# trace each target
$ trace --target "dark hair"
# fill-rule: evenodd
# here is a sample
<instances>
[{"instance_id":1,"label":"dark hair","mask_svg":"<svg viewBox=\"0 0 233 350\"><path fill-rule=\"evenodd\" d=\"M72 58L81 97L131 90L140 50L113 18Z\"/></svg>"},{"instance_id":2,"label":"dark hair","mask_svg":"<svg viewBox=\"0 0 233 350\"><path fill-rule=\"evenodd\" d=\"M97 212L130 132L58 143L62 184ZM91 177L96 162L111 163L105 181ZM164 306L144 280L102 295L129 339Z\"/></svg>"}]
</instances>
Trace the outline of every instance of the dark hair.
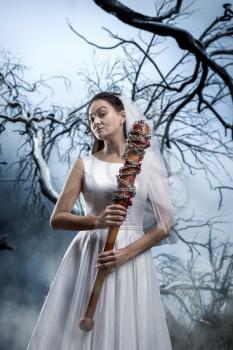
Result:
<instances>
[{"instance_id":1,"label":"dark hair","mask_svg":"<svg viewBox=\"0 0 233 350\"><path fill-rule=\"evenodd\" d=\"M102 92L98 93L93 97L89 103L87 111L88 114L91 104L95 101L99 99L103 99L107 101L114 107L117 112L119 112L122 110L124 110L124 106L122 102L118 96L119 96L118 94L109 92Z\"/></svg>"},{"instance_id":2,"label":"dark hair","mask_svg":"<svg viewBox=\"0 0 233 350\"><path fill-rule=\"evenodd\" d=\"M101 99L105 100L111 104L114 109L118 112L124 110L124 106L122 102L118 96L119 96L119 94L110 92L101 92L94 95L94 96L89 103L87 110L87 113L88 115L89 111L91 104L95 101L99 99ZM101 150L104 146L104 142L103 140L99 140L94 136L95 139L93 149L93 154ZM123 130L125 138L126 138L127 134L126 133L126 122L124 122L123 126ZM88 120L89 122L89 117Z\"/></svg>"}]
</instances>

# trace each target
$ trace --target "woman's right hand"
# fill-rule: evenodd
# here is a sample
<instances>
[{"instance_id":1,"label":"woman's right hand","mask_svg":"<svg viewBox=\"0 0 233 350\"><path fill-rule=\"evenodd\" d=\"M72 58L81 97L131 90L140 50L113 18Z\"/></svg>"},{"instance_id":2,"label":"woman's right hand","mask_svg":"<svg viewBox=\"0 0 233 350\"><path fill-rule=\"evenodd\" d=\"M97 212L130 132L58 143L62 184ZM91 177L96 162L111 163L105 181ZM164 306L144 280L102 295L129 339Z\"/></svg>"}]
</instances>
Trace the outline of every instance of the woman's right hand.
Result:
<instances>
[{"instance_id":1,"label":"woman's right hand","mask_svg":"<svg viewBox=\"0 0 233 350\"><path fill-rule=\"evenodd\" d=\"M96 228L106 228L112 226L120 226L125 219L126 215L126 209L123 205L117 204L110 204L112 205L107 205L105 208L97 218L96 221L96 225L95 223Z\"/></svg>"}]
</instances>

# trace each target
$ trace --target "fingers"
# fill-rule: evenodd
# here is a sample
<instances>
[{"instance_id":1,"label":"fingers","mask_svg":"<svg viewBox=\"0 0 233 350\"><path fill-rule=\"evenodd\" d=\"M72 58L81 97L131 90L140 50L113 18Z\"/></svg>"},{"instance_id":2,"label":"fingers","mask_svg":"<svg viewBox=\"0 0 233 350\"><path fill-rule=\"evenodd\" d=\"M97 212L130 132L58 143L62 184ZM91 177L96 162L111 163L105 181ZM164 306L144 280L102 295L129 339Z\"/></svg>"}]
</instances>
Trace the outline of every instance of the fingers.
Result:
<instances>
[{"instance_id":1,"label":"fingers","mask_svg":"<svg viewBox=\"0 0 233 350\"><path fill-rule=\"evenodd\" d=\"M117 216L119 217L109 217L106 219L106 222L107 226L120 226L125 219L125 217L121 217ZM111 220L109 219L111 218Z\"/></svg>"},{"instance_id":2,"label":"fingers","mask_svg":"<svg viewBox=\"0 0 233 350\"><path fill-rule=\"evenodd\" d=\"M107 207L109 207L115 209L120 209L124 211L126 211L126 209L123 205L119 204L112 204Z\"/></svg>"},{"instance_id":3,"label":"fingers","mask_svg":"<svg viewBox=\"0 0 233 350\"><path fill-rule=\"evenodd\" d=\"M118 204L110 204L112 205L108 205L105 209L105 216L103 220L104 220L108 227L109 226L120 226L125 219L127 215L126 211L128 210L122 205Z\"/></svg>"},{"instance_id":4,"label":"fingers","mask_svg":"<svg viewBox=\"0 0 233 350\"><path fill-rule=\"evenodd\" d=\"M118 213L123 215L125 214L127 210L123 205L117 204L112 204L114 205L109 205L108 207L111 212L113 211L114 213Z\"/></svg>"},{"instance_id":5,"label":"fingers","mask_svg":"<svg viewBox=\"0 0 233 350\"><path fill-rule=\"evenodd\" d=\"M103 263L117 260L115 258L115 256L108 256L106 257L98 258L97 261L97 263Z\"/></svg>"},{"instance_id":6,"label":"fingers","mask_svg":"<svg viewBox=\"0 0 233 350\"><path fill-rule=\"evenodd\" d=\"M106 211L107 216L108 224L113 224L120 225L127 215L126 211L127 211L125 207L121 205L115 204L108 206L108 208Z\"/></svg>"},{"instance_id":7,"label":"fingers","mask_svg":"<svg viewBox=\"0 0 233 350\"><path fill-rule=\"evenodd\" d=\"M103 251L98 254L98 258L101 257L108 256L112 255L110 256L114 256L117 250L118 249L113 249L111 250Z\"/></svg>"},{"instance_id":8,"label":"fingers","mask_svg":"<svg viewBox=\"0 0 233 350\"><path fill-rule=\"evenodd\" d=\"M126 213L125 215L121 214L122 215L108 215L108 221L121 221L125 219L126 217Z\"/></svg>"},{"instance_id":9,"label":"fingers","mask_svg":"<svg viewBox=\"0 0 233 350\"><path fill-rule=\"evenodd\" d=\"M108 262L110 263L100 264L95 265L96 268L105 269L110 268L114 269L114 267L112 263L113 262Z\"/></svg>"},{"instance_id":10,"label":"fingers","mask_svg":"<svg viewBox=\"0 0 233 350\"><path fill-rule=\"evenodd\" d=\"M114 250L109 250L111 251L106 251L99 254L97 260L97 265L94 266L96 267L105 269L108 268L112 268L113 270L115 263L116 265L116 257L114 252L112 251Z\"/></svg>"}]
</instances>

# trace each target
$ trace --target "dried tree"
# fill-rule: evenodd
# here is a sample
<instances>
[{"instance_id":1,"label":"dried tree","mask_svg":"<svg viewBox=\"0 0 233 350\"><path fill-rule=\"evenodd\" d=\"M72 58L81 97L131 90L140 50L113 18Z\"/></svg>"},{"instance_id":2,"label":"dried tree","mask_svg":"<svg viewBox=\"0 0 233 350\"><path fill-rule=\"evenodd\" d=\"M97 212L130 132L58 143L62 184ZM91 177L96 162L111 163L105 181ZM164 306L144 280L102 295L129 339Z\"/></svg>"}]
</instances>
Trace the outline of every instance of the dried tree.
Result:
<instances>
[{"instance_id":1,"label":"dried tree","mask_svg":"<svg viewBox=\"0 0 233 350\"><path fill-rule=\"evenodd\" d=\"M233 13L229 4L223 5L223 13L212 21L196 41L188 31L180 30L175 24L191 14L190 5L185 8L180 0L173 9L167 10L173 1L156 1L157 16L152 19L134 12L116 1L96 1L101 7L110 12L126 23L139 27L145 30L153 29L153 33L149 39L145 40L141 31L138 38L129 39L124 38L105 29L113 40L113 44L109 46L102 46L92 42L78 33L72 24L68 23L72 31L90 45L100 50L123 50L123 59L113 60L111 64L106 62L100 68L98 64L91 72L82 74L91 94L103 89L125 89L129 91L133 100L141 106L147 118L153 120L153 132L158 138L162 153L171 155L189 170L190 174L203 172L211 188L220 191L219 210L222 204L222 189L233 189L230 184L222 184L221 170L225 170L230 182L233 178L225 166L227 161L232 161L233 155L232 141L233 135L233 125L231 121L231 89L232 51L229 47L229 37L233 35L232 28ZM172 68L167 72L165 67L160 67L157 62L161 61L160 57L166 57L166 40L171 34L185 51L178 60L174 60ZM194 50L195 46L199 46L199 51ZM202 57L207 56L207 60ZM224 81L223 76L227 77ZM230 130L231 134L226 133Z\"/></svg>"},{"instance_id":2,"label":"dried tree","mask_svg":"<svg viewBox=\"0 0 233 350\"><path fill-rule=\"evenodd\" d=\"M24 80L24 66L9 58L9 54L3 51L1 53L0 88L0 134L3 134L6 129L12 125L17 125L16 131L19 136L19 145L18 152L23 152L14 165L17 166L17 178L14 180L19 183L26 178L27 180L28 199L27 203L31 203L35 208L35 205L43 203L41 193L50 201L55 203L58 197L58 193L55 189L48 163L53 154L60 161L70 162L70 157L73 150L88 147L85 144L85 138L81 137L79 133L86 135L89 128L82 116L72 118L74 111L70 113L69 109L53 105L43 109L40 105L44 104L44 100L38 102L34 104L30 101L35 100L41 89L51 89L47 81L43 80L37 81L31 84ZM67 150L64 154L60 152L61 143L66 137L66 146ZM85 107L84 104L74 112L77 113ZM61 77L56 77L63 79L67 85L69 83L68 79ZM82 208L80 204L76 211L82 213ZM1 181L9 181L2 178ZM74 137L76 133L78 138Z\"/></svg>"},{"instance_id":3,"label":"dried tree","mask_svg":"<svg viewBox=\"0 0 233 350\"><path fill-rule=\"evenodd\" d=\"M160 290L163 295L168 296L176 301L180 320L183 320L182 325L193 345L192 349L202 349L205 344L212 345L214 349L217 343L220 349L231 349L226 345L233 342L232 334L233 294L233 284L232 280L233 268L233 258L232 254L233 244L229 237L225 242L221 242L213 233L220 222L216 220L217 221L209 223L209 234L207 240L200 239L199 242L195 240L187 243L195 247L196 253L189 261L184 261L180 258L164 254L156 256L157 264L157 268L160 278ZM172 319L171 311L168 310L168 319ZM171 328L171 333L175 336ZM198 261L202 258L202 262Z\"/></svg>"},{"instance_id":4,"label":"dried tree","mask_svg":"<svg viewBox=\"0 0 233 350\"><path fill-rule=\"evenodd\" d=\"M89 42L100 49L113 49L121 47L125 56L111 64L95 68L96 78L86 72L81 74L86 77L88 98L73 110L56 106L51 106L47 109L42 109L40 105L33 106L29 99L34 94L43 86L48 87L48 81L41 81L29 84L23 80L23 67L18 64L9 62L4 55L1 73L1 133L8 123L20 124L21 128L20 133L25 145L30 145L30 150L19 162L19 180L23 175L27 178L32 174L32 191L35 197L42 192L50 201L55 202L58 194L51 181L48 163L52 151L56 150L61 160L66 159L74 148L81 151L89 149L88 142L90 134L89 126L85 117L85 107L93 93L103 89L128 88L133 99L141 105L147 118L152 120L154 125L153 132L157 137L161 146L161 150L165 155L169 150L169 154L187 168L191 174L200 171L204 172L211 188L217 189L220 194L219 208L222 202L222 189L233 189L229 184L223 184L218 170L224 169L230 180L233 180L225 167L224 158L232 159L232 143L227 134L224 137L218 123L226 130L233 129L228 117L222 110L223 104L227 102L230 92L230 85L223 80L221 74L215 71L211 65L201 59L198 54L193 54L193 47L197 41L189 39L185 45L186 51L168 72L163 72L156 62L163 47L166 37L173 33L178 43L185 42L184 37L189 37L186 31L178 30L176 24L182 17L189 15L189 8L184 8L182 2L178 2L174 8L167 10L172 1L156 1L157 16L153 18L155 26L153 34L148 42L143 39L140 32L140 40L122 38L108 31L115 42L112 46L105 48ZM228 48L226 40L231 34L232 13L230 5L224 5L223 14L215 19L200 36L197 43L202 44L203 49L211 61L215 57L215 62L227 75L232 63L230 59L232 53ZM130 10L118 2L104 1L101 6L109 11L114 8L114 13L129 24L142 21L144 26L149 19ZM67 151L61 154L59 144L66 137ZM147 76L150 69L150 76L155 76L156 82ZM190 72L190 65L193 65L193 74L183 72ZM159 33L155 32L157 27L161 28ZM220 46L226 48L219 51ZM41 190L37 191L38 183ZM75 32L74 28L70 25L71 29Z\"/></svg>"},{"instance_id":5,"label":"dried tree","mask_svg":"<svg viewBox=\"0 0 233 350\"><path fill-rule=\"evenodd\" d=\"M232 24L233 12L231 8L231 4L227 3L223 5L224 11L223 15L216 18L205 30L197 40L190 32L175 25L175 22L184 9L184 5L182 0L171 1L167 0L155 1L156 15L152 17L136 12L122 4L121 2L113 0L94 0L94 2L104 10L120 19L121 21L139 29L145 30L159 36L173 38L181 49L186 51L190 54L194 55L196 62L196 70L198 65L202 65L202 80L199 88L191 98L198 94L200 104L206 104L205 100L202 95L202 90L208 75L208 69L211 69L215 74L221 78L224 83L228 88L233 99L233 86L231 76L226 70L226 66L221 65L212 57L216 55L233 55L232 50L225 49L208 52L209 48L213 48L215 44L217 45L220 40L233 35L233 29ZM221 121L225 127L232 130L232 126L225 125L224 121ZM174 2L175 6L171 7Z\"/></svg>"},{"instance_id":6,"label":"dried tree","mask_svg":"<svg viewBox=\"0 0 233 350\"><path fill-rule=\"evenodd\" d=\"M98 63L96 59L92 71L79 72L80 78L84 78L87 88L87 98L74 109L51 105L45 106L44 101L32 103L40 89L49 89L49 82L41 80L31 84L25 81L23 73L24 67L13 60L5 53L1 51L0 92L0 135L9 127L17 126L16 130L19 137L21 155L17 161L17 180L28 179L28 191L32 204L43 202L41 194L55 204L58 194L52 174L51 160L55 159L69 165L73 154L77 157L90 149L90 129L86 116L86 107L93 94L102 90L117 90L129 92L133 100L139 104L147 118L153 122L153 132L157 138L165 158L169 158L171 179L175 178L172 164L179 163L184 170L188 170L191 175L203 172L211 188L220 191L219 209L222 203L222 189L233 189L228 183L223 183L219 173L224 170L226 179L233 180L225 164L233 159L232 136L233 126L223 105L231 103L232 91L232 83L230 76L232 50L230 49L228 40L232 33L232 20L233 14L229 4L224 5L223 13L209 24L197 40L186 30L180 29L177 25L182 18L191 14L191 10L180 1L170 8L172 1L156 1L156 17L150 17L139 14L127 8L117 1L95 1L107 11L113 13L124 22L152 33L146 40L141 32L132 39L124 38L106 29L113 41L113 45L104 47L92 42L84 37L69 23L73 32L95 48L107 50L123 50L123 54L120 58L107 62ZM211 236L206 244L187 240L186 231L202 227L210 229L217 218L210 218L200 223L193 217L185 219L178 217L174 225L174 229L186 246L190 248L191 258L189 264L184 264L173 256L163 255L158 257L162 263L158 265L162 278L161 293L176 297L191 320L203 323L208 322L200 311L204 303L202 293L206 291L211 294L212 304L218 305L219 312L228 292L232 294L232 286L229 282L229 277L232 270L230 255L225 251L229 249L229 241L222 246L222 258L215 264L217 249L213 248ZM159 57L165 53L165 45L168 37L174 38L182 51L181 56L167 72L158 65ZM213 271L198 276L194 268L195 256L198 252L197 247L201 247L208 252ZM83 215L82 202L78 202L76 213ZM190 308L190 303L195 293L195 307ZM207 306L206 312L216 312ZM178 275L187 278L178 280ZM226 132L231 130L231 136ZM225 275L228 281L224 282Z\"/></svg>"}]
</instances>

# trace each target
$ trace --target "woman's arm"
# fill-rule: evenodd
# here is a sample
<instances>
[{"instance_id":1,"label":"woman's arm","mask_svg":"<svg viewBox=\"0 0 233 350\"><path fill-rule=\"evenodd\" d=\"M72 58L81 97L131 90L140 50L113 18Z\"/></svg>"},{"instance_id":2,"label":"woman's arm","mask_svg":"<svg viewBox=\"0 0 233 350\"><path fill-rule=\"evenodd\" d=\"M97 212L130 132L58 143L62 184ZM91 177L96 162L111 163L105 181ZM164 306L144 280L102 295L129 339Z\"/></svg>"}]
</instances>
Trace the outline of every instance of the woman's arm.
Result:
<instances>
[{"instance_id":1,"label":"woman's arm","mask_svg":"<svg viewBox=\"0 0 233 350\"><path fill-rule=\"evenodd\" d=\"M160 212L163 216L163 228L159 221L156 225L152 226L144 235L132 243L120 249L114 249L110 251L102 252L98 255L97 263L96 267L103 268L111 267L116 268L120 266L126 262L132 259L141 254L152 247L158 242L168 236L172 227L172 217L169 212L160 208Z\"/></svg>"},{"instance_id":2,"label":"woman's arm","mask_svg":"<svg viewBox=\"0 0 233 350\"><path fill-rule=\"evenodd\" d=\"M50 224L53 229L58 230L69 230L73 231L86 230L91 230L96 228L96 223L97 217L91 215L83 216L79 216L71 213L75 203L79 196L82 188L83 168L83 163L82 159L78 159L74 164L71 169L66 180L60 195L58 199L50 219Z\"/></svg>"},{"instance_id":3,"label":"woman's arm","mask_svg":"<svg viewBox=\"0 0 233 350\"><path fill-rule=\"evenodd\" d=\"M169 207L165 208L158 203L154 204L157 214L156 219L157 223L150 228L145 234L145 235L140 238L128 246L126 248L130 259L142 253L148 249L152 247L161 240L167 237L170 233L172 226L173 222L173 218Z\"/></svg>"},{"instance_id":4,"label":"woman's arm","mask_svg":"<svg viewBox=\"0 0 233 350\"><path fill-rule=\"evenodd\" d=\"M169 234L165 233L164 229L161 228L155 225L154 225L141 237L129 245L124 248L127 256L127 260L130 260L134 258L138 255L149 249L155 245L157 243L163 239Z\"/></svg>"}]
</instances>

